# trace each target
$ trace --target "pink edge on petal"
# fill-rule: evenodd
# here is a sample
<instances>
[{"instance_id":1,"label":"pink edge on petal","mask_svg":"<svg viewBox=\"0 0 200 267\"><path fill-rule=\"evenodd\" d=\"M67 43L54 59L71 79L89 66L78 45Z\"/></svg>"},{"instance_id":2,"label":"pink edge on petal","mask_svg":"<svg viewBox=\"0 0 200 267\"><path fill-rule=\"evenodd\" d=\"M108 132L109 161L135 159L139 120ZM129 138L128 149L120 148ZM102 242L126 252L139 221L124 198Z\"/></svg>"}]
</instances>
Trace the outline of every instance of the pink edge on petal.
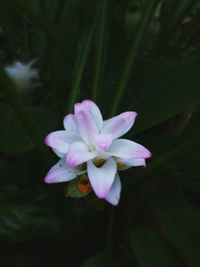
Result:
<instances>
[{"instance_id":1,"label":"pink edge on petal","mask_svg":"<svg viewBox=\"0 0 200 267\"><path fill-rule=\"evenodd\" d=\"M74 168L76 165L76 163L69 159L66 161L66 163L67 167L72 168Z\"/></svg>"},{"instance_id":2,"label":"pink edge on petal","mask_svg":"<svg viewBox=\"0 0 200 267\"><path fill-rule=\"evenodd\" d=\"M86 104L86 105L90 104L89 105L91 104L94 105L92 104L96 105L95 102L89 99L85 99L85 101L84 99L82 103Z\"/></svg>"},{"instance_id":3,"label":"pink edge on petal","mask_svg":"<svg viewBox=\"0 0 200 267\"><path fill-rule=\"evenodd\" d=\"M128 111L120 114L112 118L105 121L104 122L104 127L102 131L103 134L112 134L114 139L118 138L127 133L132 127L135 121L135 119L137 115L137 113L132 111Z\"/></svg>"},{"instance_id":4,"label":"pink edge on petal","mask_svg":"<svg viewBox=\"0 0 200 267\"><path fill-rule=\"evenodd\" d=\"M97 145L101 150L105 152L110 146L112 143L112 135L110 134L99 134L95 135L95 141Z\"/></svg>"},{"instance_id":5,"label":"pink edge on petal","mask_svg":"<svg viewBox=\"0 0 200 267\"><path fill-rule=\"evenodd\" d=\"M49 146L48 138L49 134L45 137L44 142L47 146Z\"/></svg>"}]
</instances>

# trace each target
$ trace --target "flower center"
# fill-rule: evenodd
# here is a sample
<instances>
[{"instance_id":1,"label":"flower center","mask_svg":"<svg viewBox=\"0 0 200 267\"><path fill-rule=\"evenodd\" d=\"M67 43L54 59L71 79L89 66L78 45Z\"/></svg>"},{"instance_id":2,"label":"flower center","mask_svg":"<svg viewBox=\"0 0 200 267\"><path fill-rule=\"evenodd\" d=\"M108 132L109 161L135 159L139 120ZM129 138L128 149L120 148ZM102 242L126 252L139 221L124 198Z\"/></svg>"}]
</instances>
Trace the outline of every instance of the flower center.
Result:
<instances>
[{"instance_id":1,"label":"flower center","mask_svg":"<svg viewBox=\"0 0 200 267\"><path fill-rule=\"evenodd\" d=\"M93 162L96 167L99 167L103 166L106 161L106 159L100 158L95 158L94 157Z\"/></svg>"}]
</instances>

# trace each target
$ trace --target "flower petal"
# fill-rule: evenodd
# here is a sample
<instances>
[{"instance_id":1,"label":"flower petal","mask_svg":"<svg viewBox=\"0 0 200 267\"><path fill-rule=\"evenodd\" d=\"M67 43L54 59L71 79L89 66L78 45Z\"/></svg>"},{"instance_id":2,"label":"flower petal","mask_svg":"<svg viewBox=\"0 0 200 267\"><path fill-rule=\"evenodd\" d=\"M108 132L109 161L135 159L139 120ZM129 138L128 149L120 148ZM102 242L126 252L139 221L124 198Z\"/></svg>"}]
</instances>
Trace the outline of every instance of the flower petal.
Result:
<instances>
[{"instance_id":1,"label":"flower petal","mask_svg":"<svg viewBox=\"0 0 200 267\"><path fill-rule=\"evenodd\" d=\"M108 120L104 121L104 127L102 131L103 134L111 134L113 135L113 139L119 138L120 137L130 130L130 129L133 125L137 114L136 112L125 112Z\"/></svg>"},{"instance_id":2,"label":"flower petal","mask_svg":"<svg viewBox=\"0 0 200 267\"><path fill-rule=\"evenodd\" d=\"M97 134L94 136L96 145L103 151L106 151L110 146L112 142L112 135L108 134Z\"/></svg>"},{"instance_id":3,"label":"flower petal","mask_svg":"<svg viewBox=\"0 0 200 267\"><path fill-rule=\"evenodd\" d=\"M75 119L75 115L74 114L70 114L66 116L65 115L63 122L65 130L69 133L72 133L76 135L79 135L79 133L76 123Z\"/></svg>"},{"instance_id":4,"label":"flower petal","mask_svg":"<svg viewBox=\"0 0 200 267\"><path fill-rule=\"evenodd\" d=\"M66 153L62 153L60 152L54 148L52 148L53 152L59 157L61 158L65 157Z\"/></svg>"},{"instance_id":5,"label":"flower petal","mask_svg":"<svg viewBox=\"0 0 200 267\"><path fill-rule=\"evenodd\" d=\"M103 127L103 119L99 108L98 107L93 101L89 100L85 100L81 103L85 106L92 116L96 124L99 131L101 131Z\"/></svg>"},{"instance_id":6,"label":"flower petal","mask_svg":"<svg viewBox=\"0 0 200 267\"><path fill-rule=\"evenodd\" d=\"M106 200L111 204L115 206L118 205L120 199L121 189L121 183L120 178L117 172L115 176L114 182L109 192L105 198L105 200Z\"/></svg>"},{"instance_id":7,"label":"flower petal","mask_svg":"<svg viewBox=\"0 0 200 267\"><path fill-rule=\"evenodd\" d=\"M49 134L47 136L45 139L45 144L55 149L59 152L63 153L67 153L67 152L69 148L70 144L74 143L72 142L80 141L80 137L77 136L72 134L68 134L65 130L60 130L62 131L56 131Z\"/></svg>"},{"instance_id":8,"label":"flower petal","mask_svg":"<svg viewBox=\"0 0 200 267\"><path fill-rule=\"evenodd\" d=\"M90 113L84 105L80 103L76 103L78 104L75 104L75 117L77 126L80 133L80 135L85 142L89 145L93 145L94 143L94 134L98 134L98 130L94 120L93 119L92 115Z\"/></svg>"},{"instance_id":9,"label":"flower petal","mask_svg":"<svg viewBox=\"0 0 200 267\"><path fill-rule=\"evenodd\" d=\"M115 159L117 163L118 170L124 170L128 169L132 167L142 166L146 166L146 163L144 158L135 158L129 159L115 158Z\"/></svg>"},{"instance_id":10,"label":"flower petal","mask_svg":"<svg viewBox=\"0 0 200 267\"><path fill-rule=\"evenodd\" d=\"M114 156L119 157L124 159L143 158L147 158L151 157L151 152L148 150L143 146L135 142L125 139L116 139L118 140L114 140L111 146L108 151L110 153Z\"/></svg>"},{"instance_id":11,"label":"flower petal","mask_svg":"<svg viewBox=\"0 0 200 267\"><path fill-rule=\"evenodd\" d=\"M84 173L79 171L74 168L75 169L68 168L66 165L65 160L64 158L60 160L50 169L45 178L45 182L48 183L56 183L69 181L75 178L76 178L76 176L82 173Z\"/></svg>"},{"instance_id":12,"label":"flower petal","mask_svg":"<svg viewBox=\"0 0 200 267\"><path fill-rule=\"evenodd\" d=\"M116 162L111 158L109 158L104 165L100 167L96 167L92 161L90 161L87 163L87 167L88 175L91 185L96 195L100 198L105 198L106 196L109 192L112 185L114 181L115 175L117 170L116 166Z\"/></svg>"},{"instance_id":13,"label":"flower petal","mask_svg":"<svg viewBox=\"0 0 200 267\"><path fill-rule=\"evenodd\" d=\"M76 142L71 145L67 154L66 161L67 166L72 168L73 167L77 166L83 163L96 157L97 153L98 152L90 152L87 145L85 143L81 142Z\"/></svg>"}]
</instances>

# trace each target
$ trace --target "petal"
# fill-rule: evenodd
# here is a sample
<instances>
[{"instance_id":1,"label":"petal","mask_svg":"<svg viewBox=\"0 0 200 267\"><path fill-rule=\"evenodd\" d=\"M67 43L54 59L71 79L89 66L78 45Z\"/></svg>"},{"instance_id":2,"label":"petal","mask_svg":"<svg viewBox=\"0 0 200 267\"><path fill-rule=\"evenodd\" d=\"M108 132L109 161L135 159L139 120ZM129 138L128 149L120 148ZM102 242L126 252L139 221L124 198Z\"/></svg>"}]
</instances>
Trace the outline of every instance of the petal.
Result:
<instances>
[{"instance_id":1,"label":"petal","mask_svg":"<svg viewBox=\"0 0 200 267\"><path fill-rule=\"evenodd\" d=\"M96 145L103 151L106 151L110 146L112 142L112 135L108 134L97 134L94 136Z\"/></svg>"},{"instance_id":2,"label":"petal","mask_svg":"<svg viewBox=\"0 0 200 267\"><path fill-rule=\"evenodd\" d=\"M76 124L77 124L80 135L85 142L89 145L93 145L94 143L94 134L97 134L98 132L97 126L96 125L91 114L90 113L84 105L80 103L77 103L75 106L75 114Z\"/></svg>"},{"instance_id":3,"label":"petal","mask_svg":"<svg viewBox=\"0 0 200 267\"><path fill-rule=\"evenodd\" d=\"M98 152L90 152L87 145L85 143L81 142L76 142L71 145L67 154L66 161L67 166L72 168L73 167L77 166L83 163L96 157L97 153Z\"/></svg>"},{"instance_id":4,"label":"petal","mask_svg":"<svg viewBox=\"0 0 200 267\"><path fill-rule=\"evenodd\" d=\"M113 135L113 139L120 137L130 130L130 129L133 125L137 114L136 112L125 112L108 120L104 121L104 127L102 131L102 133L107 134L111 134Z\"/></svg>"},{"instance_id":5,"label":"petal","mask_svg":"<svg viewBox=\"0 0 200 267\"><path fill-rule=\"evenodd\" d=\"M146 163L144 158L139 158L127 159L117 158L115 159L117 163L118 170L125 170L132 167L142 166L146 166Z\"/></svg>"},{"instance_id":6,"label":"petal","mask_svg":"<svg viewBox=\"0 0 200 267\"><path fill-rule=\"evenodd\" d=\"M135 142L125 139L116 139L118 140L114 140L111 146L108 151L110 153L114 156L119 157L124 159L141 158L147 158L151 157L151 152L148 150L143 146Z\"/></svg>"},{"instance_id":7,"label":"petal","mask_svg":"<svg viewBox=\"0 0 200 267\"><path fill-rule=\"evenodd\" d=\"M49 134L47 136L45 139L45 144L55 149L59 152L63 153L67 153L67 152L69 148L70 144L74 143L72 142L80 141L80 137L77 136L72 134L69 134L64 130L60 131L56 131Z\"/></svg>"},{"instance_id":8,"label":"petal","mask_svg":"<svg viewBox=\"0 0 200 267\"><path fill-rule=\"evenodd\" d=\"M48 183L56 183L69 181L75 178L76 178L76 176L82 173L74 168L75 169L68 168L66 165L65 160L64 158L60 160L50 169L45 178L45 182Z\"/></svg>"},{"instance_id":9,"label":"petal","mask_svg":"<svg viewBox=\"0 0 200 267\"><path fill-rule=\"evenodd\" d=\"M76 123L75 119L75 115L74 114L70 114L64 117L64 122L63 120L64 127L67 132L72 133L76 135L79 135L79 133Z\"/></svg>"},{"instance_id":10,"label":"petal","mask_svg":"<svg viewBox=\"0 0 200 267\"><path fill-rule=\"evenodd\" d=\"M52 148L52 149L57 156L61 158L65 157L66 153L62 153L57 150L54 148Z\"/></svg>"},{"instance_id":11,"label":"petal","mask_svg":"<svg viewBox=\"0 0 200 267\"><path fill-rule=\"evenodd\" d=\"M96 195L100 198L105 198L109 191L114 181L115 175L117 170L116 166L116 162L111 158L109 158L104 165L100 167L96 167L92 161L90 161L87 163L87 167L88 175L91 185Z\"/></svg>"},{"instance_id":12,"label":"petal","mask_svg":"<svg viewBox=\"0 0 200 267\"><path fill-rule=\"evenodd\" d=\"M120 178L117 172L115 176L114 182L109 192L105 198L105 200L106 200L111 204L115 206L118 205L120 199L121 189L121 183Z\"/></svg>"},{"instance_id":13,"label":"petal","mask_svg":"<svg viewBox=\"0 0 200 267\"><path fill-rule=\"evenodd\" d=\"M85 106L92 116L96 124L99 131L101 131L103 127L103 119L99 108L98 107L93 101L89 100L85 100L81 103Z\"/></svg>"}]
</instances>

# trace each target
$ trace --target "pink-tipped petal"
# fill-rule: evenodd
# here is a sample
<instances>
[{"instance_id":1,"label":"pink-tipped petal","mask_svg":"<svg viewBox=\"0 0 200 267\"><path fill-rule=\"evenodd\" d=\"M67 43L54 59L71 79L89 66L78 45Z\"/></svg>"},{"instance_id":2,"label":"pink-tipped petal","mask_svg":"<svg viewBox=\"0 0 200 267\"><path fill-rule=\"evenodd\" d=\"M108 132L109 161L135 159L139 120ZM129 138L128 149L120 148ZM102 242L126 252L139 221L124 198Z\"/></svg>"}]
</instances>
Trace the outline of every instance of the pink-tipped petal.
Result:
<instances>
[{"instance_id":1,"label":"pink-tipped petal","mask_svg":"<svg viewBox=\"0 0 200 267\"><path fill-rule=\"evenodd\" d=\"M151 152L148 150L143 146L135 142L125 139L116 139L118 140L114 140L111 146L108 151L110 153L114 156L119 157L124 159L143 158L147 158L151 157Z\"/></svg>"},{"instance_id":2,"label":"pink-tipped petal","mask_svg":"<svg viewBox=\"0 0 200 267\"><path fill-rule=\"evenodd\" d=\"M112 142L112 135L108 134L98 134L94 136L96 145L101 149L99 150L105 151L109 148Z\"/></svg>"},{"instance_id":3,"label":"pink-tipped petal","mask_svg":"<svg viewBox=\"0 0 200 267\"><path fill-rule=\"evenodd\" d=\"M70 146L73 142L80 141L80 137L70 134L69 135L66 131L62 130L63 131L56 131L49 134L47 136L45 139L45 144L57 150L58 152L66 154L67 153Z\"/></svg>"},{"instance_id":4,"label":"pink-tipped petal","mask_svg":"<svg viewBox=\"0 0 200 267\"><path fill-rule=\"evenodd\" d=\"M99 131L101 131L103 127L103 120L102 115L99 108L98 107L93 101L89 100L85 100L81 103L85 106L92 116L96 124Z\"/></svg>"},{"instance_id":5,"label":"pink-tipped petal","mask_svg":"<svg viewBox=\"0 0 200 267\"><path fill-rule=\"evenodd\" d=\"M116 163L112 158L109 158L104 165L100 167L96 167L92 161L88 161L87 166L88 176L92 187L96 195L100 198L105 198L109 192L114 181L115 175L117 170Z\"/></svg>"},{"instance_id":6,"label":"pink-tipped petal","mask_svg":"<svg viewBox=\"0 0 200 267\"><path fill-rule=\"evenodd\" d=\"M89 145L93 145L94 143L94 135L98 133L98 130L94 120L92 116L85 106L81 103L77 103L76 105L75 103L75 118L78 129L80 133L80 135L84 141L86 143Z\"/></svg>"},{"instance_id":7,"label":"pink-tipped petal","mask_svg":"<svg viewBox=\"0 0 200 267\"><path fill-rule=\"evenodd\" d=\"M117 172L115 176L114 182L109 192L105 198L105 200L106 200L111 204L115 206L118 205L120 199L121 189L121 183L120 178Z\"/></svg>"},{"instance_id":8,"label":"pink-tipped petal","mask_svg":"<svg viewBox=\"0 0 200 267\"><path fill-rule=\"evenodd\" d=\"M113 135L113 139L119 138L120 137L129 131L133 125L135 121L137 114L136 112L125 112L108 120L104 121L104 127L102 131L103 134L111 134Z\"/></svg>"},{"instance_id":9,"label":"pink-tipped petal","mask_svg":"<svg viewBox=\"0 0 200 267\"><path fill-rule=\"evenodd\" d=\"M71 180L75 178L80 173L75 170L77 169L71 169L66 166L65 160L64 158L60 160L48 171L48 172L45 178L45 182L48 183L55 183L66 182Z\"/></svg>"},{"instance_id":10,"label":"pink-tipped petal","mask_svg":"<svg viewBox=\"0 0 200 267\"><path fill-rule=\"evenodd\" d=\"M90 160L97 156L97 152L90 152L88 147L85 143L81 142L76 142L71 145L67 154L66 161L67 166L72 168L81 164Z\"/></svg>"},{"instance_id":11,"label":"pink-tipped petal","mask_svg":"<svg viewBox=\"0 0 200 267\"><path fill-rule=\"evenodd\" d=\"M79 133L76 123L75 119L75 115L74 114L70 114L66 116L65 115L63 122L65 130L69 133L72 133L76 135L79 135Z\"/></svg>"}]
</instances>

